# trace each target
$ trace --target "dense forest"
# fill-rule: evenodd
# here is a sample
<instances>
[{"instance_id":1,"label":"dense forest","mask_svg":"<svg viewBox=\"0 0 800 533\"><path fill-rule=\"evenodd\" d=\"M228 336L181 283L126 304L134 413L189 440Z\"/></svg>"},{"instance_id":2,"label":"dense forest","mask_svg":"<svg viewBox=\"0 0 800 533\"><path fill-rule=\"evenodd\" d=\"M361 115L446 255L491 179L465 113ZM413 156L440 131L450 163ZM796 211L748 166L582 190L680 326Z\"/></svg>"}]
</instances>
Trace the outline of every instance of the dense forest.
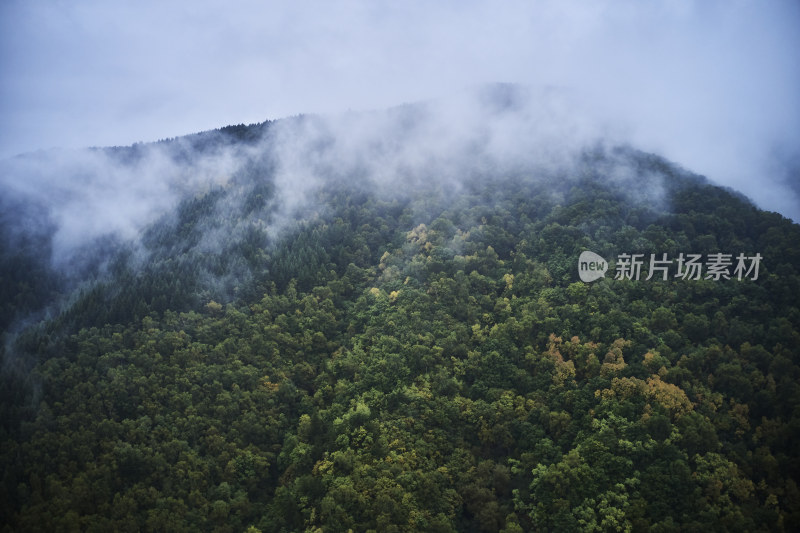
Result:
<instances>
[{"instance_id":1,"label":"dense forest","mask_svg":"<svg viewBox=\"0 0 800 533\"><path fill-rule=\"evenodd\" d=\"M631 148L598 146L582 150L567 168L477 168L457 180L420 179L411 187L379 187L364 174L331 175L304 192L310 200L285 216L274 160L253 150L229 182L185 196L173 211L145 227L136 244L108 236L67 273L46 260L54 232L45 225L26 235L13 230L24 205L6 197L0 222L3 346L0 513L3 531L381 531L793 531L800 530L800 227L660 158ZM672 271L645 279L653 258L732 254L729 276L686 278ZM232 127L188 139L176 159L224 145L254 145L272 125ZM590 283L579 280L578 256L587 249L610 261L606 276ZM640 279L615 276L622 254L644 254ZM738 255L762 257L757 275L734 275ZM110 150L119 161L135 159L142 146Z\"/></svg>"}]
</instances>

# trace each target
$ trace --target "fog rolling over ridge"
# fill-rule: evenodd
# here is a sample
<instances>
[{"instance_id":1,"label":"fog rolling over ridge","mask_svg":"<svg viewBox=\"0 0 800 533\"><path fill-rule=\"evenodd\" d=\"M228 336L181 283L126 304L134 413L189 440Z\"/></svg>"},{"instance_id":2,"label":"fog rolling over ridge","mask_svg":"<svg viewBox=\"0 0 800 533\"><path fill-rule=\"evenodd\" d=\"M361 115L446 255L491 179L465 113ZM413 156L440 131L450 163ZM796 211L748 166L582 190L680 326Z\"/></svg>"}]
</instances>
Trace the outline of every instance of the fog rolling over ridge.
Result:
<instances>
[{"instance_id":1,"label":"fog rolling over ridge","mask_svg":"<svg viewBox=\"0 0 800 533\"><path fill-rule=\"evenodd\" d=\"M470 184L521 178L542 183L550 205L560 204L566 191L590 174L618 188L631 203L656 212L669 209L664 174L644 167L628 154L609 150L626 140L574 104L569 94L557 89L537 89L511 84L481 85L444 98L371 111L293 117L249 126L233 126L167 140L124 147L41 151L0 161L0 244L4 249L8 301L25 300L13 313L25 307L32 316L16 316L20 326L60 312L56 307L70 305L72 291L81 286L88 291L94 282L123 275L141 278L167 276L183 285L171 305L183 309L211 299L233 301L242 288L291 268L272 264L268 252L303 221L323 216L334 208L319 197L322 189L368 192L388 201L408 202L415 215L408 230L430 219L432 213ZM593 152L604 154L587 162Z\"/></svg>"},{"instance_id":2,"label":"fog rolling over ridge","mask_svg":"<svg viewBox=\"0 0 800 533\"><path fill-rule=\"evenodd\" d=\"M800 463L793 437L800 426L800 308L800 226L632 142L576 105L565 92L496 83L433 100L368 111L303 116L223 128L147 144L31 154L3 162L0 183L0 518L7 530L300 531L710 531L792 531L800 529ZM581 275L581 259L591 256L602 272L595 280Z\"/></svg>"},{"instance_id":3,"label":"fog rolling over ridge","mask_svg":"<svg viewBox=\"0 0 800 533\"><path fill-rule=\"evenodd\" d=\"M23 230L37 233L47 226L53 227L53 260L57 263L70 256L73 251L102 236L110 235L126 240L135 239L144 226L170 210L178 199L187 194L193 194L215 185L222 185L239 164L233 148L208 154L193 150L190 157L182 157L186 152L181 139L169 144L149 144L120 149L51 150L17 157L0 163L0 179L10 201L37 209L46 215L32 213L24 219Z\"/></svg>"},{"instance_id":4,"label":"fog rolling over ridge","mask_svg":"<svg viewBox=\"0 0 800 533\"><path fill-rule=\"evenodd\" d=\"M293 216L295 210L309 207L313 200L313 190L331 179L360 180L399 194L431 183L457 188L465 177L480 175L486 178L522 171L535 174L576 177L576 154L599 143L613 146L626 140L576 106L566 93L555 89L535 90L523 86L498 84L477 87L442 99L398 106L387 110L289 118L251 127L244 142L231 128L124 148L42 151L0 161L0 180L5 204L15 204L14 219L5 221L17 231L33 234L52 233L52 263L66 266L77 252L102 236L136 243L141 230L172 211L180 200L229 184L235 177L256 169L255 180L267 180L275 185L271 232ZM646 186L628 188L629 193L646 201L660 201L659 185L651 183ZM619 166L608 173L610 179L634 179L635 170Z\"/></svg>"},{"instance_id":5,"label":"fog rolling over ridge","mask_svg":"<svg viewBox=\"0 0 800 533\"><path fill-rule=\"evenodd\" d=\"M314 10L289 2L272 2L267 6L248 0L223 6L214 0L194 3L191 14L182 6L149 1L107 6L95 1L77 4L9 1L0 4L0 50L3 86L0 101L0 159L42 148L123 145L211 129L227 124L250 123L304 113L336 113L348 109L378 109L437 96L448 97L462 87L494 81L569 87L586 108L626 130L626 140L643 151L657 153L721 184L743 192L761 207L800 221L797 156L800 136L800 5L796 1L714 0L656 1L511 0L500 9L492 2L380 5L358 1L333 6L317 5Z\"/></svg>"},{"instance_id":6,"label":"fog rolling over ridge","mask_svg":"<svg viewBox=\"0 0 800 533\"><path fill-rule=\"evenodd\" d=\"M522 179L543 184L540 193L552 207L563 202L564 194L587 179L602 181L645 211L657 213L670 211L669 190L677 176L701 178L665 162L646 164L632 147L620 151L614 147L627 146L625 134L579 107L567 92L557 89L538 89L512 84L494 84L475 87L442 99L406 104L383 110L300 116L247 126L233 126L173 139L125 147L42 151L0 161L0 181L2 212L0 234L12 279L8 287L21 286L31 313L60 301L75 288L127 272L144 280L155 269L183 284L170 306L183 309L212 298L232 302L245 286L258 293L253 284L289 267L271 264L268 252L304 221L324 217L333 207L320 199L322 189L369 192L389 201L408 201L415 215L408 230L430 219L430 208L438 209L470 184ZM32 289L24 272L42 271ZM592 221L585 222L584 232L592 232ZM8 298L20 299L11 287Z\"/></svg>"}]
</instances>

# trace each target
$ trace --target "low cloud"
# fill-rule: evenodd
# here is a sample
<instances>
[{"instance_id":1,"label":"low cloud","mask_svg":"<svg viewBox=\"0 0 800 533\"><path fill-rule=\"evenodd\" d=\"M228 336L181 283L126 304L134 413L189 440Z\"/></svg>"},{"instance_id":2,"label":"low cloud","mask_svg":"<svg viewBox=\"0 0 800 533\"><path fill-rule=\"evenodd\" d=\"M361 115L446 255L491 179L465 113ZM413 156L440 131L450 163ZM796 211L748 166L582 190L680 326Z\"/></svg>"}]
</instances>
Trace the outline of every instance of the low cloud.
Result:
<instances>
[{"instance_id":1,"label":"low cloud","mask_svg":"<svg viewBox=\"0 0 800 533\"><path fill-rule=\"evenodd\" d=\"M53 264L71 260L74 252L102 237L111 236L126 241L135 241L143 229L176 206L178 201L186 196L226 183L240 165L240 157L232 147L205 153L188 146L189 140L179 140L171 143L160 143L116 149L52 150L20 156L0 162L0 186L17 207L20 218L11 222L22 233L38 234L53 228Z\"/></svg>"},{"instance_id":2,"label":"low cloud","mask_svg":"<svg viewBox=\"0 0 800 533\"><path fill-rule=\"evenodd\" d=\"M255 165L258 175L246 179L269 181L275 186L269 230L273 235L302 212L322 207L314 205L315 191L327 182L341 180L352 186L376 187L386 194L401 195L434 184L448 190L456 190L467 177L502 177L522 171L548 175L573 165L580 150L606 134L572 107L562 90L536 90L522 86L497 84L462 91L448 98L405 105L381 111L305 116L273 122L263 128L263 137L236 143L228 133L212 132L169 141L123 148L43 151L0 162L0 188L20 206L22 215L14 222L22 233L52 232L53 264L67 264L100 237L136 242L144 228L172 212L181 200L228 185L236 176ZM234 194L222 206L231 213L220 218L236 217L244 199ZM208 230L207 247L231 230L219 227Z\"/></svg>"},{"instance_id":3,"label":"low cloud","mask_svg":"<svg viewBox=\"0 0 800 533\"><path fill-rule=\"evenodd\" d=\"M534 179L554 179L562 185L581 178L584 152L627 143L627 131L589 112L572 92L559 88L540 88L511 84L480 85L446 97L376 111L302 116L253 127L246 142L230 131L215 131L168 141L113 149L52 150L16 157L0 163L0 186L22 213L14 222L21 234L52 233L52 265L80 264L80 254L91 254L91 244L104 237L133 244L137 250L142 231L152 224L179 224L174 213L180 201L214 190L224 191L213 222L202 223L198 253L219 253L255 225L273 238L299 217L315 216L326 208L317 204L316 190L338 180L354 188L364 187L394 198L435 187L447 198L470 179L503 179L521 174ZM666 207L663 176L632 166L626 154L606 152L606 158L592 170L602 179L613 181L632 200L658 210ZM269 183L273 196L253 214L241 215L252 188ZM777 164L798 166L789 156L775 157Z\"/></svg>"},{"instance_id":4,"label":"low cloud","mask_svg":"<svg viewBox=\"0 0 800 533\"><path fill-rule=\"evenodd\" d=\"M270 3L197 0L191 9L149 0L108 4L95 0L73 4L8 1L0 9L0 158L51 146L74 148L146 141L243 122L255 122L302 113L333 114L349 109L366 110L450 95L465 87L500 81L568 89L585 113L600 117L637 147L658 153L719 183L743 191L761 206L800 220L800 199L784 177L794 175L771 158L774 151L798 154L800 131L800 6L796 1L715 0L651 1L512 0L500 6L493 2L381 3L354 1L309 5L287 2Z\"/></svg>"}]
</instances>

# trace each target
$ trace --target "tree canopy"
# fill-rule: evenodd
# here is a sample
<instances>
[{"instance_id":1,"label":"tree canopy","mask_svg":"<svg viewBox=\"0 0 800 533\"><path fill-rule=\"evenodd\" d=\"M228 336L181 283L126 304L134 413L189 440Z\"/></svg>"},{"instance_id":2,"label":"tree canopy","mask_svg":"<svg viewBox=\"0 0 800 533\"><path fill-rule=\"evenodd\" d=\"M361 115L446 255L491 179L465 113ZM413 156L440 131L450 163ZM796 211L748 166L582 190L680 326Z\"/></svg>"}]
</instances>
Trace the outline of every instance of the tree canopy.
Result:
<instances>
[{"instance_id":1,"label":"tree canopy","mask_svg":"<svg viewBox=\"0 0 800 533\"><path fill-rule=\"evenodd\" d=\"M568 181L557 176L477 174L452 187L435 181L422 190L391 192L333 179L315 192L316 211L272 235L274 187L268 170L253 167L232 185L186 199L173 216L148 228L142 238L146 261L123 247L113 252L104 275L78 289L60 311L5 343L2 409L0 511L5 531L709 531L791 531L800 528L799 452L800 408L800 227L649 154L623 149L585 154ZM759 279L615 279L612 274L588 284L578 280L578 255L586 249L612 261L621 254L762 254ZM59 283L35 284L25 278L27 255L6 244L0 259L4 280L2 319L47 300ZM658 175L664 187L658 201L635 201L628 186L611 179L610 165L621 158L639 170L641 179ZM246 140L248 129L236 126L225 133Z\"/></svg>"}]
</instances>

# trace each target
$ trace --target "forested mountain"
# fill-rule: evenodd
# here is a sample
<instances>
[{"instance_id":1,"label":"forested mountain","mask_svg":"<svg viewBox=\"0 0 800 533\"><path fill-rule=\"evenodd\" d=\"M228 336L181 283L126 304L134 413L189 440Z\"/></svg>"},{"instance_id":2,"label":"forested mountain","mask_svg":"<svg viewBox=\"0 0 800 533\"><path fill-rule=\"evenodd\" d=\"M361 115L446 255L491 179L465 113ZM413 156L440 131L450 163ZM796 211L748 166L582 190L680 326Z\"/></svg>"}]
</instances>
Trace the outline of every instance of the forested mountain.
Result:
<instances>
[{"instance_id":1,"label":"forested mountain","mask_svg":"<svg viewBox=\"0 0 800 533\"><path fill-rule=\"evenodd\" d=\"M64 237L70 219L59 203L9 187L15 165L7 166L0 224L3 344L0 514L4 531L792 531L800 529L800 271L800 226L655 155L598 141L557 149L554 134L511 145L537 123L514 91L501 88L479 98L483 106L474 133L444 136L426 108L408 106L380 113L379 127L356 113L328 122L318 117L299 117L124 148L93 150L94 173L121 167L130 183L157 183L147 172L172 172L157 185L173 202L148 218L110 219L128 232L83 231L84 239ZM579 278L579 256L587 250L608 261L606 276L588 283ZM641 276L625 269L641 254Z\"/></svg>"}]
</instances>

